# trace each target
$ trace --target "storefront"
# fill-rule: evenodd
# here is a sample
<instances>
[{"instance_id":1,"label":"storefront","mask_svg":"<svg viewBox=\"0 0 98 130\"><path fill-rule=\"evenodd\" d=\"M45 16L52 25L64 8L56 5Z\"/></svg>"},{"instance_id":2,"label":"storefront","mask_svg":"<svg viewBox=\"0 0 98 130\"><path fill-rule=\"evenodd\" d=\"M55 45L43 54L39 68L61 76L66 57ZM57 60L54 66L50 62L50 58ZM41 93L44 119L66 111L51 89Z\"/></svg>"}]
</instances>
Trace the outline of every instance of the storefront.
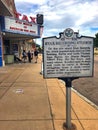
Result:
<instances>
[{"instance_id":1,"label":"storefront","mask_svg":"<svg viewBox=\"0 0 98 130\"><path fill-rule=\"evenodd\" d=\"M35 23L24 20L17 19L12 17L4 16L0 16L1 30L1 39L0 41L3 43L1 47L1 53L3 53L2 59L3 57L3 62L8 63L12 63L14 62L13 58L14 60L14 55L18 55L20 58L21 52L22 50L27 48L26 47L25 44L27 40L35 38L40 38L40 25Z\"/></svg>"},{"instance_id":2,"label":"storefront","mask_svg":"<svg viewBox=\"0 0 98 130\"><path fill-rule=\"evenodd\" d=\"M0 67L3 66L8 63L14 63L14 55L17 55L19 58L21 55L21 51L22 53L23 49L30 49L30 44L26 44L28 40L32 39L33 42L33 39L40 38L40 32L42 25L43 21L43 17L41 17L37 16L37 18L33 18L33 17L28 18L28 16L24 15L22 15L16 11L14 3L14 0L8 0L10 1L4 0L0 2L0 6L2 11L0 11ZM21 18L20 20L20 16L22 16Z\"/></svg>"}]
</instances>

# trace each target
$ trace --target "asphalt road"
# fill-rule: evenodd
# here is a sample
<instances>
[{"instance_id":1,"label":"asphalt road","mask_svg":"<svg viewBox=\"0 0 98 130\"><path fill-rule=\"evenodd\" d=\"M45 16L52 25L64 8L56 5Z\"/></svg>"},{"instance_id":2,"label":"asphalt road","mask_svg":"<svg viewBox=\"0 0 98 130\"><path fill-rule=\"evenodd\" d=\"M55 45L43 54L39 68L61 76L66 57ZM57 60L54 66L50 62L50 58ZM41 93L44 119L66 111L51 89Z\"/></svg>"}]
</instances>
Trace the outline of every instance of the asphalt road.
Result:
<instances>
[{"instance_id":1,"label":"asphalt road","mask_svg":"<svg viewBox=\"0 0 98 130\"><path fill-rule=\"evenodd\" d=\"M74 89L76 90L81 94L91 101L98 106L98 56L95 56L94 59L94 76L93 77L85 78L81 78L74 80L72 84Z\"/></svg>"}]
</instances>

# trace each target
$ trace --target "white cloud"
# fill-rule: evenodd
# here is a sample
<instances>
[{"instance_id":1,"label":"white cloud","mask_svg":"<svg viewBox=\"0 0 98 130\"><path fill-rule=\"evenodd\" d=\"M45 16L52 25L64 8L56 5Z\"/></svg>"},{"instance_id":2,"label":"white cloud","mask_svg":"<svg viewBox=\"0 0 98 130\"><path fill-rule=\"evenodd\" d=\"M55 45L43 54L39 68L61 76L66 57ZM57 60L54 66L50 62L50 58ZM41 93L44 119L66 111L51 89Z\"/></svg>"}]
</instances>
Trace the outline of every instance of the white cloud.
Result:
<instances>
[{"instance_id":1,"label":"white cloud","mask_svg":"<svg viewBox=\"0 0 98 130\"><path fill-rule=\"evenodd\" d=\"M80 30L80 33L83 33L83 35L87 35L94 36L95 34L98 30L92 30L92 28L98 28L98 0L84 0L86 1L80 0L44 0L15 0L17 6L17 10L20 10L23 14L24 12L29 16L33 16L37 14L37 13L41 13L44 14L44 32L43 37L46 36L48 36L59 35L59 31L60 32L65 30L65 28L70 27L74 29L74 31L76 31ZM24 4L24 6L20 6L20 2ZM26 6L25 4L26 1Z\"/></svg>"},{"instance_id":2,"label":"white cloud","mask_svg":"<svg viewBox=\"0 0 98 130\"><path fill-rule=\"evenodd\" d=\"M26 2L36 4L42 5L41 4L45 3L46 0L15 0L15 2L23 3Z\"/></svg>"}]
</instances>

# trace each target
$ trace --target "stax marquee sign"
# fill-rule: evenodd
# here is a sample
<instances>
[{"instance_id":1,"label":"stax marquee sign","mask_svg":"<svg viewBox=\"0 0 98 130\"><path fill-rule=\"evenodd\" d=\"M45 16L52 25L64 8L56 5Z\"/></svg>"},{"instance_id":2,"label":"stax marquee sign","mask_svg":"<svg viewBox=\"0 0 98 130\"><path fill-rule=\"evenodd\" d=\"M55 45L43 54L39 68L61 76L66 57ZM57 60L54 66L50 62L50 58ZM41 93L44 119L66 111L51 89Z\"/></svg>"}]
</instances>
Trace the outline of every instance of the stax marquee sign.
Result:
<instances>
[{"instance_id":1,"label":"stax marquee sign","mask_svg":"<svg viewBox=\"0 0 98 130\"><path fill-rule=\"evenodd\" d=\"M40 27L37 23L36 25L36 18L35 17L31 17L30 15L30 18L25 15L21 15L20 13L16 12L15 13L15 18L11 17L6 17L8 16L4 17L4 20L5 26L4 30L10 32L19 33L23 34L30 35L38 36L39 38L40 34L39 31Z\"/></svg>"},{"instance_id":2,"label":"stax marquee sign","mask_svg":"<svg viewBox=\"0 0 98 130\"><path fill-rule=\"evenodd\" d=\"M0 16L2 26L1 25L2 29L1 27L2 33L3 31L5 32L9 32L18 34L22 34L29 35L33 36L37 38L37 37L39 38L41 33L40 28L41 30L41 25L39 24L38 23L36 19L36 17L31 17L31 16L29 17L25 15L21 15L20 13L16 12L15 13L14 17L4 16Z\"/></svg>"},{"instance_id":3,"label":"stax marquee sign","mask_svg":"<svg viewBox=\"0 0 98 130\"><path fill-rule=\"evenodd\" d=\"M14 12L15 15L15 18L19 19L19 20L22 20L28 22L36 23L36 18L35 17L32 17L31 16L28 18L28 16L27 15L21 15L20 13L17 12ZM22 18L20 18L22 16ZM29 20L30 19L30 20Z\"/></svg>"}]
</instances>

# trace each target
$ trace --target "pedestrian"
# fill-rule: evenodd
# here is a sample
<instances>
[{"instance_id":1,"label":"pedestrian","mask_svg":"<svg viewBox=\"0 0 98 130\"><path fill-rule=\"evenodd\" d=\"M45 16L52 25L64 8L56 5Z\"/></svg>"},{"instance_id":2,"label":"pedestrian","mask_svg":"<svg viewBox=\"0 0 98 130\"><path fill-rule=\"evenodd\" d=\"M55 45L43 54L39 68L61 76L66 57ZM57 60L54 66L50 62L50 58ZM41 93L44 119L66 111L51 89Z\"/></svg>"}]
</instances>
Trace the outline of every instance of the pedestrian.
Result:
<instances>
[{"instance_id":1,"label":"pedestrian","mask_svg":"<svg viewBox=\"0 0 98 130\"><path fill-rule=\"evenodd\" d=\"M30 49L27 54L28 54L28 62L31 63L31 54Z\"/></svg>"},{"instance_id":2,"label":"pedestrian","mask_svg":"<svg viewBox=\"0 0 98 130\"><path fill-rule=\"evenodd\" d=\"M38 55L38 50L36 48L34 51L35 63L37 63Z\"/></svg>"},{"instance_id":3,"label":"pedestrian","mask_svg":"<svg viewBox=\"0 0 98 130\"><path fill-rule=\"evenodd\" d=\"M26 51L24 49L22 53L22 58L24 62L25 63L27 56Z\"/></svg>"},{"instance_id":4,"label":"pedestrian","mask_svg":"<svg viewBox=\"0 0 98 130\"><path fill-rule=\"evenodd\" d=\"M33 60L34 55L34 51L32 49L31 51L31 60Z\"/></svg>"}]
</instances>

